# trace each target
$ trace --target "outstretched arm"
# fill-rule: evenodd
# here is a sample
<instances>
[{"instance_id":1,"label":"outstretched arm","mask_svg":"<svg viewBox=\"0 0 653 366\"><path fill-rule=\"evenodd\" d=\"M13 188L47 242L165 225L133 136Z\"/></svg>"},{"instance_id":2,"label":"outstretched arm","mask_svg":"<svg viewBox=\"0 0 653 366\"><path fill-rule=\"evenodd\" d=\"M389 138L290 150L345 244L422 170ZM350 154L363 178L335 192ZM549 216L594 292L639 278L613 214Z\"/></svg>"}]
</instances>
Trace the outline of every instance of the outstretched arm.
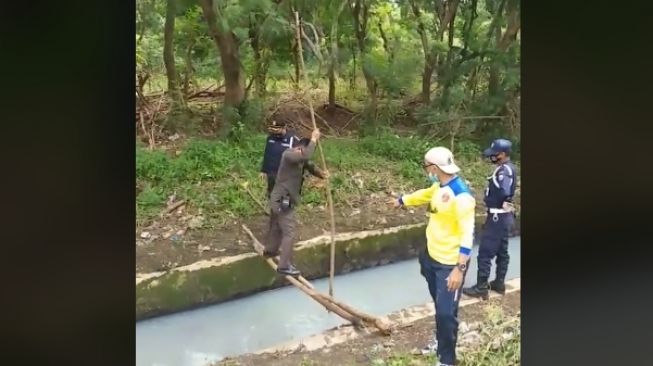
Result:
<instances>
[{"instance_id":1,"label":"outstretched arm","mask_svg":"<svg viewBox=\"0 0 653 366\"><path fill-rule=\"evenodd\" d=\"M431 187L413 192L413 193L401 196L398 200L399 205L404 206L417 206L429 203L432 199L433 195L439 188L439 184L435 183Z\"/></svg>"}]
</instances>

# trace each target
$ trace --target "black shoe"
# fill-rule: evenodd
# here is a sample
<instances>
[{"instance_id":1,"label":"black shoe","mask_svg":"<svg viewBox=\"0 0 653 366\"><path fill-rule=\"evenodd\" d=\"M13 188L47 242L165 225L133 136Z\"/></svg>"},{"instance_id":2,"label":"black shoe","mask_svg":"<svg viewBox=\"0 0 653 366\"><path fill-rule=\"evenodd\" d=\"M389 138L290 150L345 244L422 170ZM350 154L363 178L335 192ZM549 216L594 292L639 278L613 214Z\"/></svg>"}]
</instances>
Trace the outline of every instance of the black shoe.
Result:
<instances>
[{"instance_id":1,"label":"black shoe","mask_svg":"<svg viewBox=\"0 0 653 366\"><path fill-rule=\"evenodd\" d=\"M505 283L501 281L502 282L498 282L497 280L490 282L489 286L490 290L494 291L502 295L505 295L506 290Z\"/></svg>"},{"instance_id":2,"label":"black shoe","mask_svg":"<svg viewBox=\"0 0 653 366\"><path fill-rule=\"evenodd\" d=\"M281 253L279 251L275 252L271 252L266 250L263 251L263 256L266 258L272 258L277 256Z\"/></svg>"},{"instance_id":3,"label":"black shoe","mask_svg":"<svg viewBox=\"0 0 653 366\"><path fill-rule=\"evenodd\" d=\"M289 265L288 268L282 268L278 267L277 270L278 274L289 275L294 277L298 277L301 273L299 270L292 265Z\"/></svg>"},{"instance_id":4,"label":"black shoe","mask_svg":"<svg viewBox=\"0 0 653 366\"><path fill-rule=\"evenodd\" d=\"M483 286L480 286L477 284L469 288L463 288L463 294L464 294L468 296L476 298L480 298L486 301L489 297L489 293L487 285Z\"/></svg>"}]
</instances>

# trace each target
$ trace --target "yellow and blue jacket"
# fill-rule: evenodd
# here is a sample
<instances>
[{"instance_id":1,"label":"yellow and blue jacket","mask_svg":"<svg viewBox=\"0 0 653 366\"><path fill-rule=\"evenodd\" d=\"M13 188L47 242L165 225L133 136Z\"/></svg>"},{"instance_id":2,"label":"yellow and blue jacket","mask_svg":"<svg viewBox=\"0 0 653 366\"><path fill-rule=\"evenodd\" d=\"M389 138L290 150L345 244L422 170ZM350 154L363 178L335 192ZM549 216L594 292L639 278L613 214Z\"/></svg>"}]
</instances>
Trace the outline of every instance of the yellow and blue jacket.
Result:
<instances>
[{"instance_id":1,"label":"yellow and blue jacket","mask_svg":"<svg viewBox=\"0 0 653 366\"><path fill-rule=\"evenodd\" d=\"M473 243L475 212L475 199L461 177L457 176L441 187L440 183L435 183L430 187L402 196L398 201L405 206L416 206L429 204L430 216L426 231L428 253L437 262L448 265L454 265L458 263L459 254L470 255Z\"/></svg>"}]
</instances>

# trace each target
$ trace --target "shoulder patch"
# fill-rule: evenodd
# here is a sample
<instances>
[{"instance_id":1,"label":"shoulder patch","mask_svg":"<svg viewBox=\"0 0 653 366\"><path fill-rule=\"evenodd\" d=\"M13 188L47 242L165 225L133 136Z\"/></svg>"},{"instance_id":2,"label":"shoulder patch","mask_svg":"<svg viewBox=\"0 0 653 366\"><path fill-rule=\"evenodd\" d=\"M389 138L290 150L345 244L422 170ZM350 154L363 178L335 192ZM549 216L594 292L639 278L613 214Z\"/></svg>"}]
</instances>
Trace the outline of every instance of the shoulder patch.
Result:
<instances>
[{"instance_id":1,"label":"shoulder patch","mask_svg":"<svg viewBox=\"0 0 653 366\"><path fill-rule=\"evenodd\" d=\"M464 182L462 178L458 177L449 185L455 196L457 196L464 193L470 193L470 191L466 184Z\"/></svg>"}]
</instances>

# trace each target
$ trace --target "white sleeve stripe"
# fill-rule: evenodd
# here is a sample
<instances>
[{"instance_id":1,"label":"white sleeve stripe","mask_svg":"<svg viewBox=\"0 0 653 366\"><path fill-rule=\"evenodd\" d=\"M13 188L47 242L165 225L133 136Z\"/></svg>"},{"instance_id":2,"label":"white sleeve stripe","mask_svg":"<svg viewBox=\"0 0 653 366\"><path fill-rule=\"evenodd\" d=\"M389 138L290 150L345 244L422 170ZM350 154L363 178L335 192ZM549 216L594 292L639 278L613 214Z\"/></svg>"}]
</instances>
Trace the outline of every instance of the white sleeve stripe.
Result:
<instances>
[{"instance_id":1,"label":"white sleeve stripe","mask_svg":"<svg viewBox=\"0 0 653 366\"><path fill-rule=\"evenodd\" d=\"M492 176L491 177L494 183L497 188L500 188L500 185L497 180L496 176L497 172L501 169L501 166L500 166L496 168L492 174Z\"/></svg>"}]
</instances>

